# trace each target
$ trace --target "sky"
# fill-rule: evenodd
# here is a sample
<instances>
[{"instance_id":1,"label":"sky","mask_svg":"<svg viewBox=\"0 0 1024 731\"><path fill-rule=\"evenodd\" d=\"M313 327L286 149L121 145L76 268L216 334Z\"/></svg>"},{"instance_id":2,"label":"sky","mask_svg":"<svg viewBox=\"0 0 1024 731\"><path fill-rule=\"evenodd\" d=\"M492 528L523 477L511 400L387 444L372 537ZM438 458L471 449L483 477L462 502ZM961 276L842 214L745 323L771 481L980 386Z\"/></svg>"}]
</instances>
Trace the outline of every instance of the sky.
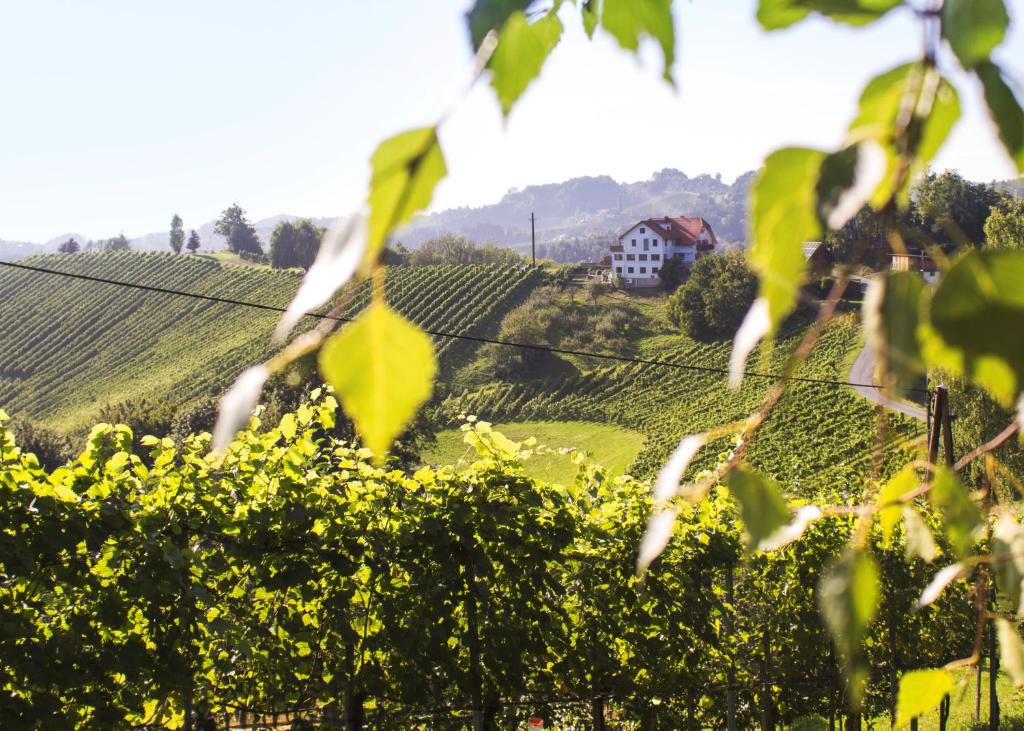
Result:
<instances>
[{"instance_id":1,"label":"sky","mask_svg":"<svg viewBox=\"0 0 1024 731\"><path fill-rule=\"evenodd\" d=\"M645 179L657 170L673 166L691 175L720 173L728 181L758 165L771 150L787 144L833 147L840 142L862 87L870 77L920 54L921 33L911 13L899 10L869 29L852 29L817 20L768 35L754 23L755 0L676 0L678 90L662 82L658 47L645 46L639 60L600 35L590 42L569 13L561 42L509 118L504 120L486 78L466 93L473 65L464 20L469 0L178 0L159 4L122 0L0 0L0 239L40 242L70 232L92 237L165 231L174 212L196 228L237 200L254 220L282 213L327 216L354 210L365 196L369 156L382 138L448 116L440 132L451 175L437 188L432 210L494 202L512 188L604 173L624 182ZM940 63L959 88L965 113L935 165L980 181L1013 177L1013 169L999 147L975 86L946 55ZM1024 80L1024 0L1007 0L1014 24L998 56L1017 81Z\"/></svg>"}]
</instances>

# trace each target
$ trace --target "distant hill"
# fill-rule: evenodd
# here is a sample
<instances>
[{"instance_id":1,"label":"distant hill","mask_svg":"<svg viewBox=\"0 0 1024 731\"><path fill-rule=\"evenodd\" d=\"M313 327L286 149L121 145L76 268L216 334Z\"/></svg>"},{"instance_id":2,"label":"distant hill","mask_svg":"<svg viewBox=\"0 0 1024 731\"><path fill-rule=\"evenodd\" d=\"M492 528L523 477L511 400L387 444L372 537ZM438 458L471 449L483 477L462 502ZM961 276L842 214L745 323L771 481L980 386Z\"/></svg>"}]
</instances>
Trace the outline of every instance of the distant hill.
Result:
<instances>
[{"instance_id":1,"label":"distant hill","mask_svg":"<svg viewBox=\"0 0 1024 731\"><path fill-rule=\"evenodd\" d=\"M394 236L408 248L417 249L424 241L447 233L460 234L476 242L516 248L523 253L529 250L531 212L536 216L538 255L564 261L584 261L603 251L611 237L638 219L658 215L702 216L710 222L721 244L740 244L745 241L747 199L756 171L746 172L731 183L725 183L719 174L691 177L678 169L664 168L646 180L621 183L606 175L573 178L559 183L541 184L510 190L499 202L477 207L459 207L419 216ZM53 253L71 234L64 234L42 244L0 240L0 260L11 260L35 254ZM169 233L163 230L130 239L133 249L141 251L169 251ZM227 247L224 238L214 233L214 220L195 227L202 240L202 251L219 251ZM256 231L266 247L273 229L279 222L299 218L291 214L281 214L255 221ZM993 183L1001 189L1024 195L1024 178ZM315 217L311 220L326 228L333 221L331 217ZM88 237L74 235L83 244Z\"/></svg>"},{"instance_id":2,"label":"distant hill","mask_svg":"<svg viewBox=\"0 0 1024 731\"><path fill-rule=\"evenodd\" d=\"M476 241L523 248L530 242L530 213L536 216L538 242L556 249L560 243L598 239L606 243L607 239L639 218L657 215L681 215L702 216L710 222L718 237L723 243L744 241L746 221L746 200L755 172L744 173L729 185L718 176L702 175L693 178L676 169L665 168L644 181L620 183L608 176L574 178L561 183L534 185L507 193L498 203L474 208L456 208L418 217L395 236L409 248L415 248L428 239L448 232L462 234Z\"/></svg>"},{"instance_id":3,"label":"distant hill","mask_svg":"<svg viewBox=\"0 0 1024 731\"><path fill-rule=\"evenodd\" d=\"M693 215L706 217L723 243L744 240L746 198L755 173L749 172L727 185L720 176L702 175L693 178L676 169L667 168L642 181L621 184L609 176L582 177L510 191L497 203L474 208L462 207L419 216L398 232L395 238L410 248L416 248L428 239L447 233L461 234L477 242L527 249L530 239L530 213L535 213L538 242L544 247L540 253L567 261L584 260L586 251L602 248L613 234L639 218L655 215ZM54 252L70 233L41 244L0 240L0 260ZM130 238L132 249L142 251L169 251L169 233L161 231ZM197 226L204 252L226 249L224 238L213 232L213 220ZM266 246L273 228L282 220L293 220L299 216L282 214L253 222L259 236ZM332 218L313 218L319 225L328 226ZM89 237L74 235L83 244Z\"/></svg>"}]
</instances>

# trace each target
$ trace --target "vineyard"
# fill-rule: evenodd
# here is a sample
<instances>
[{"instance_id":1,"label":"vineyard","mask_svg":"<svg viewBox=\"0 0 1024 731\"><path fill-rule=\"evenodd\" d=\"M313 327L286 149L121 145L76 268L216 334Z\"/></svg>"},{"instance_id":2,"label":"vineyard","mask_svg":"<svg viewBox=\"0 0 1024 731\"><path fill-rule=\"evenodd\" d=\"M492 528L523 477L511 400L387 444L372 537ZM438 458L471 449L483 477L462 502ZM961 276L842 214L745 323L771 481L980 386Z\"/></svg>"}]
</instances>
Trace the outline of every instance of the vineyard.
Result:
<instances>
[{"instance_id":1,"label":"vineyard","mask_svg":"<svg viewBox=\"0 0 1024 731\"><path fill-rule=\"evenodd\" d=\"M652 477L681 437L747 416L754 409L769 385L769 379L747 378L739 390L729 390L721 373L680 369L648 364L628 364L598 369L574 378L541 380L528 383L500 383L447 398L438 409L438 420L455 422L459 414L472 414L493 422L520 420L586 421L616 424L645 434L648 442L631 469L639 477ZM880 454L880 466L886 473L909 457L911 443L924 434L924 424L898 413L886 413L887 449L879 453L875 445L876 409L844 385L796 381L759 436L750 456L753 463L784 482L794 497L818 497L824 493L849 495L862 489L861 478L875 466L872 454ZM845 380L847 356L861 346L859 328L853 316L846 316L830 324L811 359L800 369L799 377ZM645 358L715 368L727 368L731 342L701 343L682 336L662 336L645 345ZM770 372L795 345L803 331L793 326L758 366L761 371ZM707 466L715 452L694 463L695 471Z\"/></svg>"},{"instance_id":2,"label":"vineyard","mask_svg":"<svg viewBox=\"0 0 1024 731\"><path fill-rule=\"evenodd\" d=\"M0 378L0 404L13 414L25 416L64 430L78 430L89 424L99 408L108 403L145 399L182 404L203 395L218 395L239 371L271 353L269 338L279 315L274 312L5 268L0 271L0 352L5 353ZM524 269L481 265L395 268L389 271L386 292L392 306L422 328L477 335L490 334L499 317L533 287L537 274ZM280 307L286 305L298 286L299 276L293 272L223 265L208 257L124 253L35 258L26 263L51 269ZM443 368L470 355L473 344L440 337L435 342ZM370 300L367 284L354 293L343 314L352 316Z\"/></svg>"},{"instance_id":3,"label":"vineyard","mask_svg":"<svg viewBox=\"0 0 1024 731\"><path fill-rule=\"evenodd\" d=\"M374 466L368 453L331 437L337 407L332 397L315 392L310 402L263 429L255 420L222 457L210 454L207 434L183 442L147 437L143 454L133 453L130 430L103 424L93 430L80 457L49 474L18 449L0 417L0 608L5 618L0 645L0 725L12 728L180 728L187 713L201 729L253 728L277 719L296 728L465 728L471 709L483 709L491 728L517 728L538 712L560 729L583 729L607 715L622 729L724 727L730 688L740 727L751 728L766 710L787 727L801 719L815 727L843 712L842 679L816 606L812 587L853 527L847 515L819 521L798 546L742 561L732 501L724 490L682 511L674 540L641 583L635 574L636 549L650 510L649 486L627 477L613 478L584 463L568 488L525 477L520 447L478 423L468 431L479 458L471 465L404 472ZM889 716L898 672L957 657L972 621L969 586L958 581L934 604L915 614L883 612L868 641L872 659L869 712ZM915 600L937 569L918 560L904 565L902 539L887 547L879 538L875 547L885 575L885 605L899 607Z\"/></svg>"}]
</instances>

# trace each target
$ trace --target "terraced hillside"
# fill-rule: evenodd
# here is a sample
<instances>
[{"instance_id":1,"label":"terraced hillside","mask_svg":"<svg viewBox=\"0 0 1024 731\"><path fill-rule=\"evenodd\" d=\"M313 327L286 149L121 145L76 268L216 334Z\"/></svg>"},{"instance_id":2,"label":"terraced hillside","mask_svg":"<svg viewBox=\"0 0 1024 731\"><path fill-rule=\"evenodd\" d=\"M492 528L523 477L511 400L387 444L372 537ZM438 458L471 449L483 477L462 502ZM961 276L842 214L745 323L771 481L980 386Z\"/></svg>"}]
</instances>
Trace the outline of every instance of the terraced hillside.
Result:
<instances>
[{"instance_id":1,"label":"terraced hillside","mask_svg":"<svg viewBox=\"0 0 1024 731\"><path fill-rule=\"evenodd\" d=\"M596 370L575 378L496 384L446 399L437 410L440 419L454 422L460 412L497 422L512 420L584 421L614 424L640 432L648 438L631 469L636 476L651 477L683 435L704 431L748 415L765 394L769 380L748 377L738 391L729 389L722 374L639 364L630 364ZM784 481L792 494L817 495L824 491L845 496L862 489L864 477L877 467L870 455L880 453L880 469L888 469L900 454L904 464L908 445L923 433L923 424L909 417L888 412L885 419L888 447L876 451L877 410L846 386L817 383L796 382L765 425L750 455L753 463ZM813 356L798 374L810 378L845 380L849 354L859 347L859 330L853 315L847 315L830 324ZM721 368L727 367L731 342L701 343L682 336L659 336L645 347L646 358ZM775 344L773 356L753 365L760 371L769 372L796 346L803 329L795 328ZM693 469L709 466L730 444L727 439L704 451Z\"/></svg>"},{"instance_id":2,"label":"terraced hillside","mask_svg":"<svg viewBox=\"0 0 1024 731\"><path fill-rule=\"evenodd\" d=\"M181 404L202 395L219 392L240 370L266 356L277 313L37 273L0 268L0 408L67 431L84 429L104 404L143 399ZM389 272L386 296L395 308L424 328L480 335L495 332L502 315L531 289L539 276L531 270L483 265L392 268ZM56 255L25 260L40 267L278 306L286 305L301 279L296 272L229 266L201 256L123 252L112 254ZM472 344L440 338L437 343L443 368L467 355ZM369 300L366 286L353 299L346 313L352 315Z\"/></svg>"}]
</instances>

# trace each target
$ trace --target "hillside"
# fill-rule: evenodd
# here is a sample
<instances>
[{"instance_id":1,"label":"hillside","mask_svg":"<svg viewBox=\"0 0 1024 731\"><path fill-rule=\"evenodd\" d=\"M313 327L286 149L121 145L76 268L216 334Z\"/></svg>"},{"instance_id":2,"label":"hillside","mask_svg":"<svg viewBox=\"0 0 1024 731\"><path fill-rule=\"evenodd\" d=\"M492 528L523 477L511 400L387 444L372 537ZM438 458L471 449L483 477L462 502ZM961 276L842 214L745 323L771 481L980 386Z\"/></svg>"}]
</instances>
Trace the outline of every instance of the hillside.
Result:
<instances>
[{"instance_id":1,"label":"hillside","mask_svg":"<svg viewBox=\"0 0 1024 731\"><path fill-rule=\"evenodd\" d=\"M497 423L514 422L597 423L611 425L644 435L646 441L629 470L638 477L652 478L682 437L746 417L759 404L771 382L768 378L747 378L740 390L729 389L724 374L646 364L602 364L588 370L551 365L531 378L489 384L452 395L437 408L436 420L456 426L462 413ZM783 481L794 495L808 496L822 494L859 495L865 479L877 468L870 455L879 452L875 438L877 409L847 386L828 383L795 382L764 428L750 453L752 462ZM727 368L732 341L701 342L671 332L665 322L659 334L642 333L635 346L637 356L699 367ZM850 363L861 345L860 329L853 312L830 323L812 357L798 373L804 378L846 381ZM923 434L923 423L901 414L887 413L887 444L879 464L883 470L905 462L909 443ZM806 326L796 321L751 366L758 372L775 372L803 335ZM692 470L713 466L720 452L731 448L728 438L704 450ZM642 304L648 317L659 309L658 299L646 298ZM552 447L571 446L569 437ZM586 428L579 430L579 443L584 441ZM619 302L609 301L606 306L621 307ZM442 444L452 440L442 434Z\"/></svg>"},{"instance_id":2,"label":"hillside","mask_svg":"<svg viewBox=\"0 0 1024 731\"><path fill-rule=\"evenodd\" d=\"M148 400L180 405L201 396L218 394L243 368L266 356L277 313L10 269L0 269L0 353L0 408L62 430L80 431L88 426L102 406L127 400ZM387 279L387 296L394 307L425 328L479 335L492 334L492 325L534 285L537 272L492 266L394 268ZM124 252L113 254L54 255L27 260L42 267L277 306L286 305L300 280L296 272L222 265L204 256ZM436 342L444 369L472 352L472 344L444 339ZM345 314L353 314L369 300L366 286L354 298Z\"/></svg>"}]
</instances>

